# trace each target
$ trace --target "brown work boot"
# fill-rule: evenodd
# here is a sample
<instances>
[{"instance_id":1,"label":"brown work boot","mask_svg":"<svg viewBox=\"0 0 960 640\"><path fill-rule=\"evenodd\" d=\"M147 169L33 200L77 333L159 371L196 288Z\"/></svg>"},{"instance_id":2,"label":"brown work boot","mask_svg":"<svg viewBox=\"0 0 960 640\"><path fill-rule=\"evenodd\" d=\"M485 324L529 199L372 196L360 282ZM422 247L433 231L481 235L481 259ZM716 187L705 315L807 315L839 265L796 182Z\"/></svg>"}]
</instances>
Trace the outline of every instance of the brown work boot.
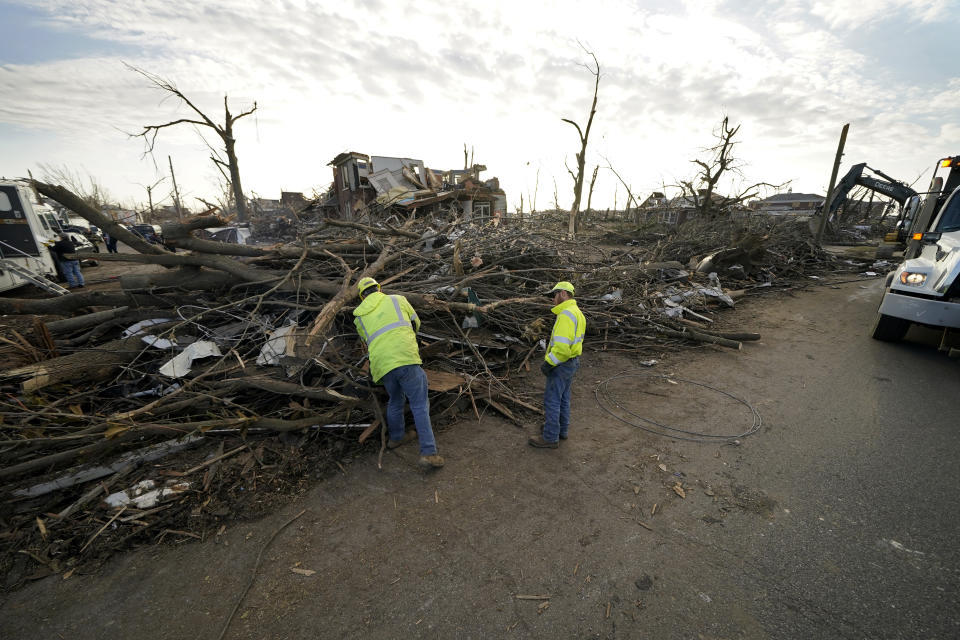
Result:
<instances>
[{"instance_id":1,"label":"brown work boot","mask_svg":"<svg viewBox=\"0 0 960 640\"><path fill-rule=\"evenodd\" d=\"M400 440L388 440L386 445L388 449L394 449L413 440L417 438L417 434L415 430L407 430L403 436Z\"/></svg>"},{"instance_id":2,"label":"brown work boot","mask_svg":"<svg viewBox=\"0 0 960 640\"><path fill-rule=\"evenodd\" d=\"M444 461L443 457L437 454L426 456L421 456L418 461L418 465L423 469L427 470L444 467Z\"/></svg>"},{"instance_id":3,"label":"brown work boot","mask_svg":"<svg viewBox=\"0 0 960 640\"><path fill-rule=\"evenodd\" d=\"M534 447L539 448L543 448L558 449L558 442L549 442L545 440L540 434L535 436L531 436L528 440L528 444Z\"/></svg>"}]
</instances>

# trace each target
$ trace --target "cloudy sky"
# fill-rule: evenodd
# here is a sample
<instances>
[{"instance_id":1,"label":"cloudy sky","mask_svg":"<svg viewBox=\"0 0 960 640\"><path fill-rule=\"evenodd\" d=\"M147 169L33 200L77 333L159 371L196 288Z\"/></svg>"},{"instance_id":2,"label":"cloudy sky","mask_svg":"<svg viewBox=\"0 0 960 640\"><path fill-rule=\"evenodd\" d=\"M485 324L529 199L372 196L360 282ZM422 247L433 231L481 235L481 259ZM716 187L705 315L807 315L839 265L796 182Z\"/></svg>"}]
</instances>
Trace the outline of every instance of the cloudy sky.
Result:
<instances>
[{"instance_id":1,"label":"cloudy sky","mask_svg":"<svg viewBox=\"0 0 960 640\"><path fill-rule=\"evenodd\" d=\"M332 181L328 162L341 151L419 158L434 169L462 168L464 142L506 189L511 209L535 195L538 209L552 206L555 179L561 206L570 206L572 186L563 162L575 163L577 132L560 118L586 122L593 88L585 46L602 65L598 109L588 151L588 171L600 164L594 206L623 206L626 193L606 166L610 163L641 197L694 174L693 164L725 115L740 127L738 152L746 181L791 182L794 191L824 193L842 124L851 123L843 167L863 161L909 183L928 170L918 185L925 187L936 158L960 153L960 70L955 39L960 30L960 0L885 0L696 0L490 1L481 3L296 0L195 0L189 4L144 0L0 0L0 176L22 176L42 163L92 175L121 201L146 201L145 188L167 173L167 155L173 158L179 184L189 197L216 197L218 175L196 130L187 126L161 132L153 157L144 156L143 141L126 134L189 114L123 63L169 78L214 120L222 120L225 93L235 113L258 103L258 111L236 124L237 147L245 192L276 198L281 190L322 191Z\"/></svg>"}]
</instances>

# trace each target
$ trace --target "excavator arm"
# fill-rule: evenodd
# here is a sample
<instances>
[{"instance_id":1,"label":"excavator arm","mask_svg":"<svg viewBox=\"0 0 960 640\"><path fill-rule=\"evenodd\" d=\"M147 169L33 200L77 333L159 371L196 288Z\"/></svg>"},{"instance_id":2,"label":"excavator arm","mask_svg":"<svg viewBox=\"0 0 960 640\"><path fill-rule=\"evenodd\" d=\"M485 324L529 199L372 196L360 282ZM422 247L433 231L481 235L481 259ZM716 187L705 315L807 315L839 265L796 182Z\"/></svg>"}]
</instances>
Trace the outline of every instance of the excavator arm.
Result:
<instances>
[{"instance_id":1,"label":"excavator arm","mask_svg":"<svg viewBox=\"0 0 960 640\"><path fill-rule=\"evenodd\" d=\"M861 163L852 166L848 172L838 183L833 193L828 211L828 216L832 216L846 200L847 196L851 190L857 186L861 186L891 198L903 206L910 197L918 196L917 192L904 183L888 176L880 171L868 167L866 163ZM869 169L879 176L886 179L886 181L867 175L863 175L864 169Z\"/></svg>"}]
</instances>

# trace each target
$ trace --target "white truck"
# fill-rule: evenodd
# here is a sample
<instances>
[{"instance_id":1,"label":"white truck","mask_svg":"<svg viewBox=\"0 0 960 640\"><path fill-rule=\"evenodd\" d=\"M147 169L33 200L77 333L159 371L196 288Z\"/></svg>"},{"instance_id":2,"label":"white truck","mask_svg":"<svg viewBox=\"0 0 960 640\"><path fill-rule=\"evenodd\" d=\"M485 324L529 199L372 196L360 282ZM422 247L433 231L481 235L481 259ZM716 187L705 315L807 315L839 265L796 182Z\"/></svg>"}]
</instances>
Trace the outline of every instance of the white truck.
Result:
<instances>
[{"instance_id":1,"label":"white truck","mask_svg":"<svg viewBox=\"0 0 960 640\"><path fill-rule=\"evenodd\" d=\"M79 253L92 250L92 245L82 234L63 231L52 208L34 201L34 195L27 182L18 180L0 180L0 293L28 284L32 284L50 292L61 295L67 293L66 289L60 287L51 279L57 277L57 266L49 248L54 242L57 234L66 233L71 237Z\"/></svg>"},{"instance_id":2,"label":"white truck","mask_svg":"<svg viewBox=\"0 0 960 640\"><path fill-rule=\"evenodd\" d=\"M902 339L913 323L944 330L945 339L948 331L960 329L960 155L938 160L931 184L918 214L914 220L902 264L887 276L885 289L872 331L872 337L878 340L895 341ZM938 175L941 169L947 170L945 175Z\"/></svg>"}]
</instances>

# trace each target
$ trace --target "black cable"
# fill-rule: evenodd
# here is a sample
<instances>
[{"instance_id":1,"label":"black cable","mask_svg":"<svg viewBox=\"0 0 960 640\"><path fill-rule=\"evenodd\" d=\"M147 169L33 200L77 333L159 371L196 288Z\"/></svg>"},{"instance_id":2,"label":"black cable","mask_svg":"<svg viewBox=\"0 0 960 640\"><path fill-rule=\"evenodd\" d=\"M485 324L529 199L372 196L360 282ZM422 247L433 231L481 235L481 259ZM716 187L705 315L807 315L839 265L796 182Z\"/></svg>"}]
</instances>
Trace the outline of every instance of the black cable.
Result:
<instances>
[{"instance_id":1,"label":"black cable","mask_svg":"<svg viewBox=\"0 0 960 640\"><path fill-rule=\"evenodd\" d=\"M704 383L676 378L661 374L626 371L599 382L595 390L595 396L598 406L613 417L628 425L662 436L689 441L705 441L732 440L748 436L759 430L762 420L756 409L747 401L728 392ZM730 435L719 435L702 433L662 424L637 414L610 398L607 387L610 382L627 378L658 378L677 383L685 383L711 390L738 402L749 408L753 416L753 423L748 430L742 433ZM637 421L632 421L619 415L612 410L611 406L623 411Z\"/></svg>"}]
</instances>

